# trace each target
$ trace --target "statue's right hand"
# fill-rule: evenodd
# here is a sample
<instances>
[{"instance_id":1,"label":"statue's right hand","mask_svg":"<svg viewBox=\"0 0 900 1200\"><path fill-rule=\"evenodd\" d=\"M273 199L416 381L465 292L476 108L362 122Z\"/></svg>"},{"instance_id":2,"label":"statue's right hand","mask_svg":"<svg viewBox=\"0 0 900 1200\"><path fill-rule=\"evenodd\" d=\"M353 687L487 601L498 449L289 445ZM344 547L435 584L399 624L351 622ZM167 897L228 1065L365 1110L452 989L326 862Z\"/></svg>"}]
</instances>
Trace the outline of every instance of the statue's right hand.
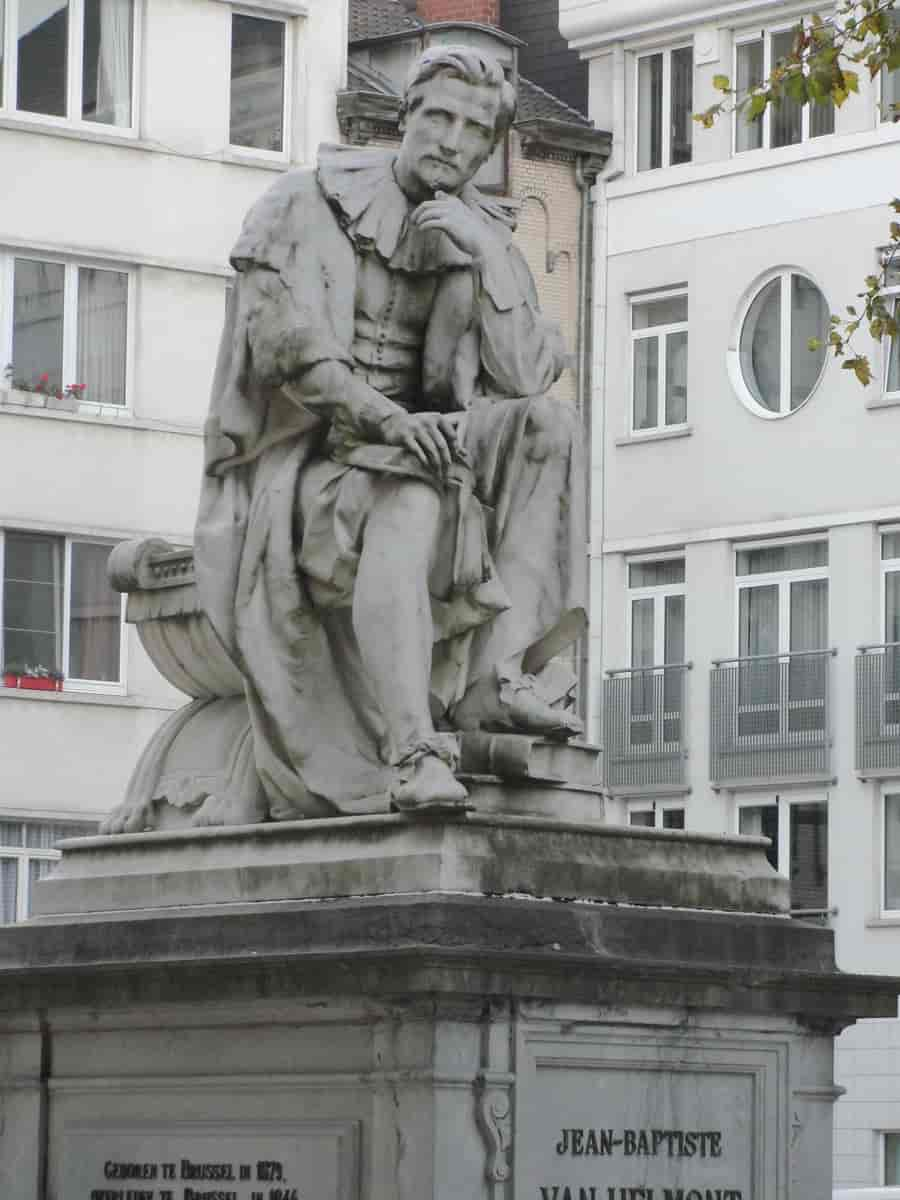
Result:
<instances>
[{"instance_id":1,"label":"statue's right hand","mask_svg":"<svg viewBox=\"0 0 900 1200\"><path fill-rule=\"evenodd\" d=\"M440 476L444 476L449 469L454 459L465 461L465 452L462 446L458 424L459 418L435 412L417 413L402 412L388 417L381 425L382 436L385 443L401 447L413 453L426 467L430 467Z\"/></svg>"}]
</instances>

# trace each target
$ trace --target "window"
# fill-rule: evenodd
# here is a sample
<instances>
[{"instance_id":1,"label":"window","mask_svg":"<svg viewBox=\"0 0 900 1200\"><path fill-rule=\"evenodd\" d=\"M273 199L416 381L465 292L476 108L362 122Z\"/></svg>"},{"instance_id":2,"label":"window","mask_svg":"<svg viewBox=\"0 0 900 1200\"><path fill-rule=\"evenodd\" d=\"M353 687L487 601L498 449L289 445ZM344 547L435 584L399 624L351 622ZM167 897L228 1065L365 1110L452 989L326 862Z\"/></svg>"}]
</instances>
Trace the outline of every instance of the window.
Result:
<instances>
[{"instance_id":1,"label":"window","mask_svg":"<svg viewBox=\"0 0 900 1200\"><path fill-rule=\"evenodd\" d=\"M685 425L687 415L687 395L688 301L686 293L665 293L656 296L632 299L631 306L632 345L632 432L639 433Z\"/></svg>"},{"instance_id":2,"label":"window","mask_svg":"<svg viewBox=\"0 0 900 1200\"><path fill-rule=\"evenodd\" d=\"M281 154L285 151L286 71L287 38L285 21L234 13L231 20L230 126L229 141L232 146Z\"/></svg>"},{"instance_id":3,"label":"window","mask_svg":"<svg viewBox=\"0 0 900 1200\"><path fill-rule=\"evenodd\" d=\"M735 151L740 152L765 147L780 148L834 132L834 105L832 101L803 106L786 97L779 105L769 105L761 119L747 122L745 111L735 112ZM796 34L795 27L762 34L750 39L738 41L735 52L735 68L736 90L741 98L761 84L769 75L776 64L790 53Z\"/></svg>"},{"instance_id":4,"label":"window","mask_svg":"<svg viewBox=\"0 0 900 1200\"><path fill-rule=\"evenodd\" d=\"M784 417L796 411L810 398L822 374L825 363L829 313L825 298L814 282L801 272L786 268L767 275L754 290L740 320L736 356L733 349L729 356L729 369L740 398L753 413L768 418ZM810 350L810 338L819 338L818 349Z\"/></svg>"},{"instance_id":5,"label":"window","mask_svg":"<svg viewBox=\"0 0 900 1200\"><path fill-rule=\"evenodd\" d=\"M60 852L52 848L56 843L67 838L92 835L97 829L96 823L89 822L29 820L25 821L3 816L0 820L0 923L10 923L27 919L31 911L31 891L34 884L49 873L53 863L61 857Z\"/></svg>"},{"instance_id":6,"label":"window","mask_svg":"<svg viewBox=\"0 0 900 1200\"><path fill-rule=\"evenodd\" d=\"M885 645L884 664L883 722L886 732L893 726L895 731L900 731L900 532L884 532L881 538L881 556L883 583L883 637Z\"/></svg>"},{"instance_id":7,"label":"window","mask_svg":"<svg viewBox=\"0 0 900 1200\"><path fill-rule=\"evenodd\" d=\"M682 804L669 804L653 802L652 804L635 805L629 807L628 822L631 827L638 827L678 830L685 830L685 810Z\"/></svg>"},{"instance_id":8,"label":"window","mask_svg":"<svg viewBox=\"0 0 900 1200\"><path fill-rule=\"evenodd\" d=\"M885 65L881 71L880 120L891 122L900 119L900 67L889 71ZM900 13L895 7L887 15L895 29L900 29Z\"/></svg>"},{"instance_id":9,"label":"window","mask_svg":"<svg viewBox=\"0 0 900 1200\"><path fill-rule=\"evenodd\" d=\"M883 346L884 371L883 380L883 389L884 395L900 402L900 335L885 338ZM886 268L884 294L894 319L900 322L900 261L895 261L892 256ZM900 68L894 73L900 76Z\"/></svg>"},{"instance_id":10,"label":"window","mask_svg":"<svg viewBox=\"0 0 900 1200\"><path fill-rule=\"evenodd\" d=\"M4 42L9 52L5 61L0 61L0 108L127 130L133 126L135 39L134 0L0 0L0 60Z\"/></svg>"},{"instance_id":11,"label":"window","mask_svg":"<svg viewBox=\"0 0 900 1200\"><path fill-rule=\"evenodd\" d=\"M100 691L120 690L122 675L122 596L114 592L105 575L111 545L86 539L6 530L0 537L3 585L0 594L0 627L2 631L2 660L4 673L32 677L37 673L61 676L78 689Z\"/></svg>"},{"instance_id":12,"label":"window","mask_svg":"<svg viewBox=\"0 0 900 1200\"><path fill-rule=\"evenodd\" d=\"M897 912L900 908L900 793L884 794L883 805L883 883L882 906L885 912Z\"/></svg>"},{"instance_id":13,"label":"window","mask_svg":"<svg viewBox=\"0 0 900 1200\"><path fill-rule=\"evenodd\" d=\"M736 559L739 645L737 734L742 737L795 734L824 730L828 664L828 544L824 540L737 550Z\"/></svg>"},{"instance_id":14,"label":"window","mask_svg":"<svg viewBox=\"0 0 900 1200\"><path fill-rule=\"evenodd\" d=\"M693 51L691 45L637 57L637 170L641 171L690 162L692 157L693 119Z\"/></svg>"},{"instance_id":15,"label":"window","mask_svg":"<svg viewBox=\"0 0 900 1200\"><path fill-rule=\"evenodd\" d=\"M10 364L11 385L34 391L44 376L47 389L55 392L79 384L78 398L87 404L123 407L126 402L126 373L129 296L129 273L21 255L0 256L0 281L5 281L1 290L9 297L5 327L0 329L0 364Z\"/></svg>"},{"instance_id":16,"label":"window","mask_svg":"<svg viewBox=\"0 0 900 1200\"><path fill-rule=\"evenodd\" d=\"M884 1185L900 1185L900 1132L885 1132L884 1137Z\"/></svg>"},{"instance_id":17,"label":"window","mask_svg":"<svg viewBox=\"0 0 900 1200\"><path fill-rule=\"evenodd\" d=\"M772 867L791 880L791 909L803 913L825 915L828 905L828 826L827 805L825 801L789 801L776 795L774 802L741 806L738 811L738 829L741 834L767 837L772 841L766 853Z\"/></svg>"},{"instance_id":18,"label":"window","mask_svg":"<svg viewBox=\"0 0 900 1200\"><path fill-rule=\"evenodd\" d=\"M632 673L630 709L630 741L632 745L661 745L679 742L681 735L683 672L680 668L685 658L685 559L677 558L629 563L629 629ZM679 668L661 672L655 668L667 666Z\"/></svg>"}]
</instances>

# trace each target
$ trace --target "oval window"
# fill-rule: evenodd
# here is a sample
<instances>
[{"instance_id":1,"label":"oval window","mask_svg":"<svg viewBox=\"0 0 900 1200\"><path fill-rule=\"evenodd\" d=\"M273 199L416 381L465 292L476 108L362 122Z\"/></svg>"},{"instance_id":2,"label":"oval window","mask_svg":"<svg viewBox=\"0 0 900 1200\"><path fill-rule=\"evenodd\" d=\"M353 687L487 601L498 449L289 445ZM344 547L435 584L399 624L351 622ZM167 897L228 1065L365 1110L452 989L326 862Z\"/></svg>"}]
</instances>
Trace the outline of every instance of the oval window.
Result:
<instances>
[{"instance_id":1,"label":"oval window","mask_svg":"<svg viewBox=\"0 0 900 1200\"><path fill-rule=\"evenodd\" d=\"M786 268L769 277L755 293L748 306L739 331L739 380L742 397L752 411L770 418L789 415L806 403L817 385L825 364L829 314L825 297L813 281L799 272ZM813 337L819 340L819 347L812 351L808 345Z\"/></svg>"}]
</instances>

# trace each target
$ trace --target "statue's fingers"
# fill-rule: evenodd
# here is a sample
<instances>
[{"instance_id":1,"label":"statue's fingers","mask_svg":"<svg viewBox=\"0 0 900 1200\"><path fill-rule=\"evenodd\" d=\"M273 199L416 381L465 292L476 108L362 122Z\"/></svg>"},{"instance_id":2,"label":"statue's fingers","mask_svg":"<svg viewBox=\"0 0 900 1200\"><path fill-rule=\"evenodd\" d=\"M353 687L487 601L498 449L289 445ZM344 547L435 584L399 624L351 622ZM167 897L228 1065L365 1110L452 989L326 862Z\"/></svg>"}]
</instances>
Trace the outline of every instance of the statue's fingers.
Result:
<instances>
[{"instance_id":1,"label":"statue's fingers","mask_svg":"<svg viewBox=\"0 0 900 1200\"><path fill-rule=\"evenodd\" d=\"M450 446L452 451L457 457L462 453L463 449L458 424L448 417L442 416L439 421L439 426Z\"/></svg>"},{"instance_id":2,"label":"statue's fingers","mask_svg":"<svg viewBox=\"0 0 900 1200\"><path fill-rule=\"evenodd\" d=\"M430 424L427 428L427 436L436 458L436 468L440 474L444 474L451 464L452 460L452 455L446 439L437 424Z\"/></svg>"},{"instance_id":3,"label":"statue's fingers","mask_svg":"<svg viewBox=\"0 0 900 1200\"><path fill-rule=\"evenodd\" d=\"M418 456L425 466L441 474L441 462L439 453L426 432L420 431L413 438L418 450Z\"/></svg>"},{"instance_id":4,"label":"statue's fingers","mask_svg":"<svg viewBox=\"0 0 900 1200\"><path fill-rule=\"evenodd\" d=\"M429 467L430 465L425 449L413 434L408 434L403 440L403 447L419 459L423 466Z\"/></svg>"}]
</instances>

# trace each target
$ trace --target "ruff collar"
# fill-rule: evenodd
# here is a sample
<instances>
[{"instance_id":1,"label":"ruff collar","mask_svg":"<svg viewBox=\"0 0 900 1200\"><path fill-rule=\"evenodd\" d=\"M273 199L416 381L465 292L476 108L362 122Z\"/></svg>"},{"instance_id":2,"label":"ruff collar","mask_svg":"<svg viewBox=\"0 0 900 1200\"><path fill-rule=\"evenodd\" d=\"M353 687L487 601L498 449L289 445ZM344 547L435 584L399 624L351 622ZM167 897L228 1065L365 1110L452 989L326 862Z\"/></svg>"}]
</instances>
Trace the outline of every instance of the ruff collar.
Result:
<instances>
[{"instance_id":1,"label":"ruff collar","mask_svg":"<svg viewBox=\"0 0 900 1200\"><path fill-rule=\"evenodd\" d=\"M366 149L324 144L320 149L317 172L320 187L334 210L345 232L361 251L374 251L394 270L415 273L437 272L470 265L471 259L440 232L420 230L408 220L415 208L397 183L393 170L396 154L393 150ZM509 243L515 224L512 208L485 196L469 182L460 193L460 199L483 218L504 245Z\"/></svg>"}]
</instances>

